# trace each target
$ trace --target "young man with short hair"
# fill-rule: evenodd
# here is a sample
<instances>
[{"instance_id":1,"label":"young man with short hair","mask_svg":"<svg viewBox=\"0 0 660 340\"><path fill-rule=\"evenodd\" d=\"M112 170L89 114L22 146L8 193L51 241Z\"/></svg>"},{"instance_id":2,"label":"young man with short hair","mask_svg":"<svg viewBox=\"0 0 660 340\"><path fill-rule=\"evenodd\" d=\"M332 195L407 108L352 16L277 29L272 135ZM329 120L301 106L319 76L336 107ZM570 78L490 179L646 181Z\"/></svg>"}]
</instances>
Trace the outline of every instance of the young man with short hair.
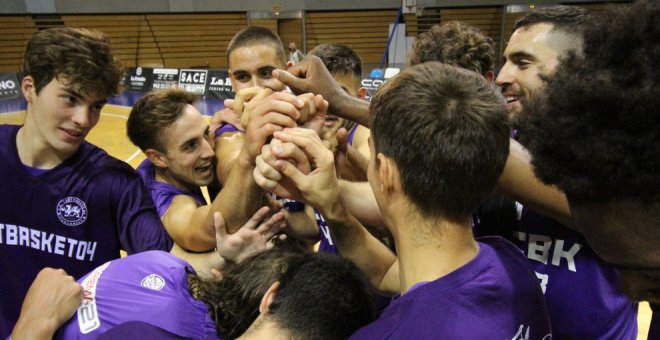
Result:
<instances>
[{"instance_id":1,"label":"young man with short hair","mask_svg":"<svg viewBox=\"0 0 660 340\"><path fill-rule=\"evenodd\" d=\"M117 94L123 73L121 65L112 55L108 40L99 32L74 28L52 28L37 32L27 44L21 89L27 102L25 122L22 126L0 125L0 153L4 163L0 167L0 177L5 178L4 197L8 200L0 209L0 265L3 277L0 293L0 338L9 335L19 314L19 309L30 284L40 270L45 267L63 268L68 274L78 278L95 267L120 256L121 248L130 254L151 249L170 250L172 243L157 215L149 194L139 177L127 164L112 157L97 147L85 141L87 134L99 122L100 112L108 97Z\"/></svg>"}]
</instances>

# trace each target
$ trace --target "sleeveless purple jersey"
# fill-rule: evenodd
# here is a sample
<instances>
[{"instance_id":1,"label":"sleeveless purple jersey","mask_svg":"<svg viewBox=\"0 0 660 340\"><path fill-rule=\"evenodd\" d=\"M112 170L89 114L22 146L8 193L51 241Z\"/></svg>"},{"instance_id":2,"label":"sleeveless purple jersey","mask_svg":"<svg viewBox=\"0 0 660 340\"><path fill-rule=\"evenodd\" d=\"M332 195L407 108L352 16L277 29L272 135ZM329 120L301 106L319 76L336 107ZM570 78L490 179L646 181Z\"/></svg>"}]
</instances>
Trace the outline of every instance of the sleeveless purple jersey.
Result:
<instances>
[{"instance_id":1,"label":"sleeveless purple jersey","mask_svg":"<svg viewBox=\"0 0 660 340\"><path fill-rule=\"evenodd\" d=\"M392 301L377 321L358 330L350 339L542 339L551 340L551 332L544 299L534 273L518 248L509 242L499 237L486 237L479 240L479 251L478 256L462 267L447 275L434 281L421 285Z\"/></svg>"},{"instance_id":2,"label":"sleeveless purple jersey","mask_svg":"<svg viewBox=\"0 0 660 340\"><path fill-rule=\"evenodd\" d=\"M166 212L175 196L182 195L186 195L192 197L200 206L208 204L207 203L199 187L195 192L190 192L182 190L170 184L158 181L155 180L155 170L153 165L147 158L138 166L137 171L145 185L149 189L153 202L156 207L159 216L162 217Z\"/></svg>"},{"instance_id":3,"label":"sleeveless purple jersey","mask_svg":"<svg viewBox=\"0 0 660 340\"><path fill-rule=\"evenodd\" d=\"M603 262L591 249L582 235L551 219L524 207L518 225L514 227L514 241L523 251L534 268L537 277L545 294L554 337L560 339L637 339L637 303L630 301L619 288L619 272L613 267Z\"/></svg>"},{"instance_id":4,"label":"sleeveless purple jersey","mask_svg":"<svg viewBox=\"0 0 660 340\"><path fill-rule=\"evenodd\" d=\"M56 167L38 176L32 175L23 165L17 153L16 136L19 126L0 125L0 178L6 178L0 205L0 270L3 278L0 282L0 338L9 335L19 314L21 305L27 290L39 271L45 267L63 268L69 275L78 278L105 262L119 257L122 248L131 253L152 249L170 250L172 243L157 215L148 192L139 177L127 164L112 157L99 148L86 142L82 143L77 153Z\"/></svg>"},{"instance_id":5,"label":"sleeveless purple jersey","mask_svg":"<svg viewBox=\"0 0 660 340\"><path fill-rule=\"evenodd\" d=\"M62 326L54 339L94 339L116 326L132 321L144 322L181 337L200 339L212 337L217 339L215 322L210 318L207 305L201 301L194 299L189 292L187 273L195 271L185 262L168 253L160 251L149 251L105 263L78 281L83 286L84 292L83 301L71 319Z\"/></svg>"}]
</instances>

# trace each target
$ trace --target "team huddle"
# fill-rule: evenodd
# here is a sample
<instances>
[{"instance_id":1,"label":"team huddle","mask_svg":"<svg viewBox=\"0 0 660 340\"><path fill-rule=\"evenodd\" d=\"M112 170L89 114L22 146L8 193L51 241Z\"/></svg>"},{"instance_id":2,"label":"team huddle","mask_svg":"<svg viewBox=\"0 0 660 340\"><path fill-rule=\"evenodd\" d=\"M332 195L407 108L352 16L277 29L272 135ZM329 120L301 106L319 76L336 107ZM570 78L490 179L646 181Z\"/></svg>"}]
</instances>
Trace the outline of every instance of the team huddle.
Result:
<instances>
[{"instance_id":1,"label":"team huddle","mask_svg":"<svg viewBox=\"0 0 660 340\"><path fill-rule=\"evenodd\" d=\"M640 1L596 15L574 6L546 7L519 18L504 51L505 64L496 72L494 42L477 29L461 22L449 22L417 35L405 69L382 85L368 104L361 84L362 62L356 52L341 43L316 45L302 60L288 61L281 39L269 29L251 26L236 33L227 47L228 68L235 96L208 122L194 105L199 98L180 89L153 90L132 106L127 123L127 136L147 157L136 170L85 140L108 98L119 94L124 71L104 34L81 28L50 28L35 33L26 47L21 89L27 103L24 125L0 125L1 176L7 178L0 218L0 267L4 273L0 291L0 336L15 339L140 338L435 339L636 339L638 301L648 301L654 313L649 338L660 335L660 189L660 120L659 116L660 6L656 1ZM201 192L207 186L210 204ZM290 52L303 57L294 44Z\"/></svg>"}]
</instances>

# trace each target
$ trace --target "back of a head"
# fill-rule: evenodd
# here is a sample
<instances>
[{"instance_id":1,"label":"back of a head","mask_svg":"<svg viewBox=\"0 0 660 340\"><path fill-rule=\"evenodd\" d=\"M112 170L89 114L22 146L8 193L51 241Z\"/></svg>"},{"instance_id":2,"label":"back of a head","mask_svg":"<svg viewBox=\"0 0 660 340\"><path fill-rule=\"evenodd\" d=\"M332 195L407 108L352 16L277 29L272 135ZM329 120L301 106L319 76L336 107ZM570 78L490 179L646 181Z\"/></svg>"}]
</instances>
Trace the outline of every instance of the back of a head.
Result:
<instances>
[{"instance_id":1,"label":"back of a head","mask_svg":"<svg viewBox=\"0 0 660 340\"><path fill-rule=\"evenodd\" d=\"M280 328L287 331L293 339L345 339L360 328L373 321L375 316L374 292L364 274L357 267L347 260L333 254L319 253L307 253L290 266L287 272L280 280L281 285L274 300L270 306L267 317L272 319Z\"/></svg>"},{"instance_id":2,"label":"back of a head","mask_svg":"<svg viewBox=\"0 0 660 340\"><path fill-rule=\"evenodd\" d=\"M163 144L159 139L159 135L162 129L172 124L180 118L187 104L192 105L198 97L181 89L165 89L163 90L153 91L140 98L134 105L129 115L127 122L127 134L132 143L137 146L143 151L150 149L154 149L165 152Z\"/></svg>"},{"instance_id":3,"label":"back of a head","mask_svg":"<svg viewBox=\"0 0 660 340\"><path fill-rule=\"evenodd\" d=\"M487 72L494 70L494 61L495 57L494 44L493 40L481 33L479 29L464 23L456 21L451 21L442 25L435 25L428 31L420 34L416 37L413 47L408 59L408 64L412 66L426 62L435 61L460 67L474 71L485 76Z\"/></svg>"},{"instance_id":4,"label":"back of a head","mask_svg":"<svg viewBox=\"0 0 660 340\"><path fill-rule=\"evenodd\" d=\"M303 255L301 251L292 247L276 248L258 253L237 264L226 264L222 271L223 277L220 282L213 279L203 279L194 274L189 275L190 290L193 297L206 303L209 308L210 315L216 323L218 336L223 339L233 339L243 335L260 314L259 309L262 298L273 283L280 280Z\"/></svg>"},{"instance_id":5,"label":"back of a head","mask_svg":"<svg viewBox=\"0 0 660 340\"><path fill-rule=\"evenodd\" d=\"M537 176L546 183L556 185L565 192L571 203L601 203L627 199L638 203L657 204L660 200L658 185L660 181L660 119L657 111L660 106L659 66L660 56L660 4L656 1L640 1L631 5L617 6L594 18L594 24L585 30L583 56L571 55L558 66L556 74L548 79L547 95L532 102L521 114L521 127L527 132L521 137L534 156L532 160Z\"/></svg>"},{"instance_id":6,"label":"back of a head","mask_svg":"<svg viewBox=\"0 0 660 340\"><path fill-rule=\"evenodd\" d=\"M308 53L310 55L316 56L321 59L328 70L333 75L354 75L358 83L362 76L362 69L363 65L361 59L357 53L349 47L343 44L328 43L330 44L322 44L317 46Z\"/></svg>"},{"instance_id":7,"label":"back of a head","mask_svg":"<svg viewBox=\"0 0 660 340\"><path fill-rule=\"evenodd\" d=\"M80 92L107 97L115 95L119 92L119 87L123 74L123 69L121 64L112 54L109 43L105 36L100 32L79 28L58 27L42 30L34 34L28 42L24 57L24 73L34 79L37 93L51 81L55 78L67 84L75 84L80 86Z\"/></svg>"},{"instance_id":8,"label":"back of a head","mask_svg":"<svg viewBox=\"0 0 660 340\"><path fill-rule=\"evenodd\" d=\"M420 212L427 216L455 219L464 219L474 211L493 188L503 169L509 150L509 130L504 100L493 84L474 72L437 62L430 62L410 67L380 87L371 102L370 110L372 138L375 150L393 159L399 169L403 190Z\"/></svg>"},{"instance_id":9,"label":"back of a head","mask_svg":"<svg viewBox=\"0 0 660 340\"><path fill-rule=\"evenodd\" d=\"M267 44L271 46L275 49L278 58L285 64L286 56L283 44L279 36L267 28L258 26L250 26L236 33L228 44L227 53L227 57L228 63L231 55L235 50L244 47L248 47L259 44L260 45Z\"/></svg>"}]
</instances>

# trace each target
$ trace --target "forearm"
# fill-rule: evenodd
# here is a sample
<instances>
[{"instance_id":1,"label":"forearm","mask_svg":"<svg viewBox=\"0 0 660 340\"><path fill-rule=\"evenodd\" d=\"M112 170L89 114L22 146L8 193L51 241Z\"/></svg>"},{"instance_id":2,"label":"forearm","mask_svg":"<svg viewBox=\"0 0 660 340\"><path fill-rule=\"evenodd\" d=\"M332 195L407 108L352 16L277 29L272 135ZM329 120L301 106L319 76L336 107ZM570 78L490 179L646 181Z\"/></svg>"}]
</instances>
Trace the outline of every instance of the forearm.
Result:
<instances>
[{"instance_id":1,"label":"forearm","mask_svg":"<svg viewBox=\"0 0 660 340\"><path fill-rule=\"evenodd\" d=\"M224 265L225 261L215 250L204 253L192 253L188 252L175 244L170 252L170 253L175 256L189 263L198 274L202 273L211 277L211 268L220 268Z\"/></svg>"},{"instance_id":2,"label":"forearm","mask_svg":"<svg viewBox=\"0 0 660 340\"><path fill-rule=\"evenodd\" d=\"M354 121L368 128L370 124L369 117L369 103L358 98L347 95L343 95L339 98L329 100L329 112L334 115Z\"/></svg>"},{"instance_id":3,"label":"forearm","mask_svg":"<svg viewBox=\"0 0 660 340\"><path fill-rule=\"evenodd\" d=\"M60 325L58 325L55 321L48 319L41 319L19 318L14 328L10 337L13 340L31 339L40 340L50 340Z\"/></svg>"},{"instance_id":4,"label":"forearm","mask_svg":"<svg viewBox=\"0 0 660 340\"><path fill-rule=\"evenodd\" d=\"M575 226L568 202L564 193L556 187L544 184L535 176L531 162L531 158L527 151L517 142L511 138L510 152L502 174L498 180L497 187L499 191L528 207L552 218L578 231L580 230Z\"/></svg>"},{"instance_id":5,"label":"forearm","mask_svg":"<svg viewBox=\"0 0 660 340\"><path fill-rule=\"evenodd\" d=\"M368 182L351 182L339 180L340 196L345 205L351 214L357 218L362 224L373 226L382 226L384 223L373 192Z\"/></svg>"},{"instance_id":6,"label":"forearm","mask_svg":"<svg viewBox=\"0 0 660 340\"><path fill-rule=\"evenodd\" d=\"M298 240L306 243L312 245L319 241L320 237L315 215L312 206L306 205L304 211L292 212L287 211L285 215L288 226L285 230L286 234Z\"/></svg>"},{"instance_id":7,"label":"forearm","mask_svg":"<svg viewBox=\"0 0 660 340\"><path fill-rule=\"evenodd\" d=\"M264 205L264 191L255 184L253 177L253 173L254 165L250 162L239 157L233 165L227 180L222 189L214 201L212 210L221 212L225 220L227 231L231 234L237 231L260 207ZM209 215L211 226L213 222L213 211Z\"/></svg>"},{"instance_id":8,"label":"forearm","mask_svg":"<svg viewBox=\"0 0 660 340\"><path fill-rule=\"evenodd\" d=\"M398 274L397 257L384 245L374 237L345 209L341 203L337 203L333 208L327 209L322 209L322 213L331 231L333 239L341 255L356 264L360 269L364 271L374 287L385 293L395 293L398 289L398 285L393 286L391 278L392 268L397 267L395 275L397 280L393 280L398 283Z\"/></svg>"}]
</instances>

